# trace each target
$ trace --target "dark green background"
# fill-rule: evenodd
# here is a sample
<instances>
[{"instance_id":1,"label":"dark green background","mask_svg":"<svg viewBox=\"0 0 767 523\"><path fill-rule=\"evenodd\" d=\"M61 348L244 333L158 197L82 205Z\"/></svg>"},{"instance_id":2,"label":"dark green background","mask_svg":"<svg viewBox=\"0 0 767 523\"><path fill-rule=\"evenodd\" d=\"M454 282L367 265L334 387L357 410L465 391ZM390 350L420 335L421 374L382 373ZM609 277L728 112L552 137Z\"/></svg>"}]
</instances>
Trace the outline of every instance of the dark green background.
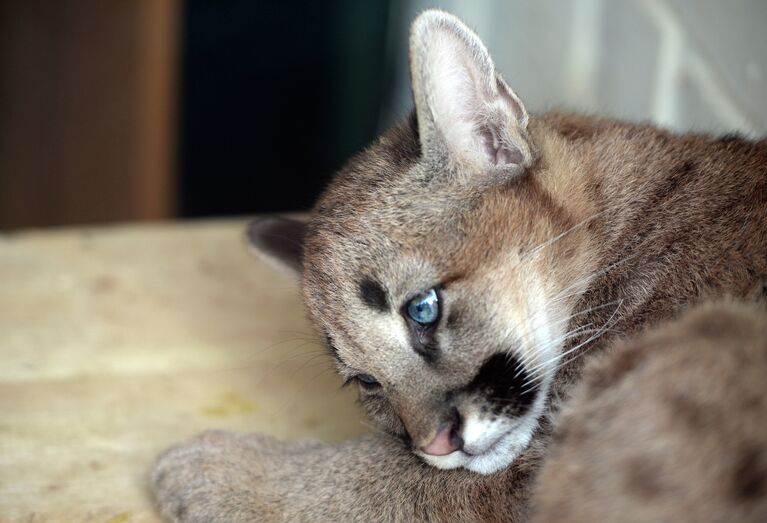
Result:
<instances>
[{"instance_id":1,"label":"dark green background","mask_svg":"<svg viewBox=\"0 0 767 523\"><path fill-rule=\"evenodd\" d=\"M376 135L383 100L392 84L393 65L387 60L386 35L390 16L389 3L351 0L317 1L187 0L184 10L180 118L181 127L180 150L181 213L185 216L234 215L308 208L334 171Z\"/></svg>"}]
</instances>

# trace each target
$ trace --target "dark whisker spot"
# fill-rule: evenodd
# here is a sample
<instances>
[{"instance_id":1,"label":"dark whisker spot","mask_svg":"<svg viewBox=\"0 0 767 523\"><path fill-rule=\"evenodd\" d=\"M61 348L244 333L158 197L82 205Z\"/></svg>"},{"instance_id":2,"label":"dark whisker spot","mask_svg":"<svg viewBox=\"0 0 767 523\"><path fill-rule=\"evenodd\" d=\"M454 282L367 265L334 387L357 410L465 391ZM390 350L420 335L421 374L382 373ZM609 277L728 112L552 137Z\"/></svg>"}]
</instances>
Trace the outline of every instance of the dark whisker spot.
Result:
<instances>
[{"instance_id":1,"label":"dark whisker spot","mask_svg":"<svg viewBox=\"0 0 767 523\"><path fill-rule=\"evenodd\" d=\"M497 353L486 360L472 381L465 387L466 391L483 395L487 401L493 405L496 412L503 411L511 415L520 416L524 415L535 401L536 394L528 393L537 391L537 388L530 388L528 383L529 377L523 366L517 358L506 353Z\"/></svg>"}]
</instances>

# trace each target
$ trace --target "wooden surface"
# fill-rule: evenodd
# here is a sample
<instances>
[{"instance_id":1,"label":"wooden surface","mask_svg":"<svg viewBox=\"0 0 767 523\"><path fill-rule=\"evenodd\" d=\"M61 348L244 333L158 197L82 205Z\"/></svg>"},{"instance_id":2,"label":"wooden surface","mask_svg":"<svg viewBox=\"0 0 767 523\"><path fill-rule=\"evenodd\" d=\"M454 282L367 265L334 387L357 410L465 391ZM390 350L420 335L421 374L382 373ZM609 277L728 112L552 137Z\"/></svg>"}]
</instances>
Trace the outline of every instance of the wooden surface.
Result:
<instances>
[{"instance_id":1,"label":"wooden surface","mask_svg":"<svg viewBox=\"0 0 767 523\"><path fill-rule=\"evenodd\" d=\"M245 250L242 220L145 226L111 227L0 235L0 428L0 521L125 523L157 521L147 489L148 472L156 455L170 445L207 428L265 432L283 438L314 438L333 441L366 432L352 390L342 389L324 348L315 341L300 304L296 283L253 259Z\"/></svg>"}]
</instances>

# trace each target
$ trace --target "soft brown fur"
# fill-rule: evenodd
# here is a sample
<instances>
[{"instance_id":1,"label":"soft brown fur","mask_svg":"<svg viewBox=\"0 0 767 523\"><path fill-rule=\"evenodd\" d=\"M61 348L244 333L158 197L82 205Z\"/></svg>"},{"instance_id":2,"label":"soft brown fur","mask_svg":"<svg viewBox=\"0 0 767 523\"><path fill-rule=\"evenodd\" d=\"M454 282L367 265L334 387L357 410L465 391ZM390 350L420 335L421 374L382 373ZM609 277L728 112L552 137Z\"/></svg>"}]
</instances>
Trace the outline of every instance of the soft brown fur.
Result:
<instances>
[{"instance_id":1,"label":"soft brown fur","mask_svg":"<svg viewBox=\"0 0 767 523\"><path fill-rule=\"evenodd\" d=\"M397 441L391 438L374 435L337 445L280 442L266 436L209 431L164 454L153 473L153 484L163 515L170 521L197 522L305 521L310 522L367 521L527 521L532 476L544 449L540 442L533 443L526 455L507 470L492 476L482 476L459 470L439 471L423 463Z\"/></svg>"},{"instance_id":2,"label":"soft brown fur","mask_svg":"<svg viewBox=\"0 0 767 523\"><path fill-rule=\"evenodd\" d=\"M588 365L582 381L561 416L555 442L537 483L536 522L636 522L651 521L730 522L767 522L767 398L764 391L767 374L767 311L733 303L704 306L685 315L681 319L650 332L634 341L622 343Z\"/></svg>"},{"instance_id":3,"label":"soft brown fur","mask_svg":"<svg viewBox=\"0 0 767 523\"><path fill-rule=\"evenodd\" d=\"M617 339L632 336L704 299L724 295L744 297L762 293L767 274L767 142L689 134L678 135L649 126L557 113L529 117L511 91L503 95L509 112L487 117L508 122L496 165L452 150L432 112L423 108L435 99L433 82L415 63L413 76L417 113L391 130L355 158L338 175L317 204L303 238L303 293L310 317L334 347L340 374L347 379L360 372L372 373L385 385L375 393L361 389L361 399L380 428L398 438L377 435L340 445L278 443L263 437L210 432L161 456L153 476L154 490L164 516L176 521L526 520L531 486L549 440L552 423L582 373L583 354L598 354ZM525 452L502 472L481 476L463 469L440 470L424 465L410 450L430 440L452 405L443 394L470 380L510 322L522 328L537 311L536 299L544 304L550 320L565 320L570 331L590 324L605 331L555 366L536 434ZM445 283L445 323L438 335L441 361L431 367L388 333L400 322L396 312L412 287L436 283ZM368 274L385 283L394 310L384 314L366 308L359 302L357 282ZM543 358L530 338L522 336L514 349L521 358ZM428 30L415 30L410 53L428 53ZM265 221L254 230L254 242L263 250L270 250L261 239L280 223ZM566 351L589 339L587 334L569 338L559 350Z\"/></svg>"}]
</instances>

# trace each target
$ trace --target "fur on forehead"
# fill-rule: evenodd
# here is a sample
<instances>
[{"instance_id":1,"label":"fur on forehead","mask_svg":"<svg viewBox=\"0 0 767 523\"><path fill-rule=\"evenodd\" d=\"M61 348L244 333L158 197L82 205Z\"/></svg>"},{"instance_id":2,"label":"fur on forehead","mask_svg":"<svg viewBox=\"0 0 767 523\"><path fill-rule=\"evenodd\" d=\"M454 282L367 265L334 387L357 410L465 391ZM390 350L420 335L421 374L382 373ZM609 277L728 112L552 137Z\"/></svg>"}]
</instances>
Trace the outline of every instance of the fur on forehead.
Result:
<instances>
[{"instance_id":1,"label":"fur on forehead","mask_svg":"<svg viewBox=\"0 0 767 523\"><path fill-rule=\"evenodd\" d=\"M339 242L352 243L351 247L358 250L370 247L365 242L399 248L407 247L401 241L414 241L423 235L431 234L444 223L445 214L455 214L470 199L472 192L444 184L430 178L424 165L421 153L416 115L413 111L409 117L382 135L379 139L349 161L315 205L306 240L306 255L310 262L313 254L327 251L330 245L337 248ZM406 234L396 234L402 228Z\"/></svg>"},{"instance_id":2,"label":"fur on forehead","mask_svg":"<svg viewBox=\"0 0 767 523\"><path fill-rule=\"evenodd\" d=\"M328 256L332 251L345 258L343 270L363 261L362 254L372 257L381 256L391 252L416 251L433 243L432 238L439 238L439 255L449 251L446 241L464 241L471 229L479 227L485 230L473 235L484 239L514 232L516 236L532 241L546 232L548 220L542 215L540 220L521 219L513 221L520 230L510 231L508 226L510 213L523 216L540 211L541 196L546 196L536 180L539 169L537 163L527 169L527 174L513 177L504 183L487 186L466 185L434 174L430 177L418 140L419 134L416 113L411 113L408 118L386 132L379 139L349 161L318 200L308 227L304 254L308 269L306 277L314 270L328 270Z\"/></svg>"}]
</instances>

